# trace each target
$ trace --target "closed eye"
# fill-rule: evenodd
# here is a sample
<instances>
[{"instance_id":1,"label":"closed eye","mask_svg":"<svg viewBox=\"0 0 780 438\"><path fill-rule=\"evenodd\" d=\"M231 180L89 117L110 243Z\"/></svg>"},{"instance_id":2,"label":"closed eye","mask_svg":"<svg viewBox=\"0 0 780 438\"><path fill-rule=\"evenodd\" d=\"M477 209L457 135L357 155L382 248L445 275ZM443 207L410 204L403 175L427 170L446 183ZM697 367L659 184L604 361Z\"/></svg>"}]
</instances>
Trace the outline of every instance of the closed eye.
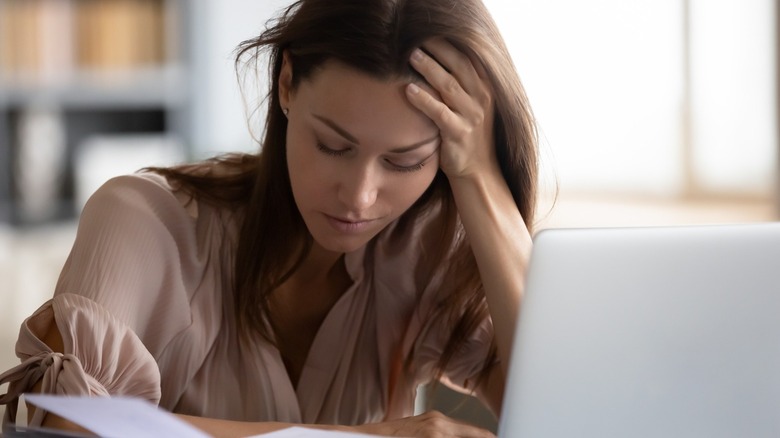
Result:
<instances>
[{"instance_id":1,"label":"closed eye","mask_svg":"<svg viewBox=\"0 0 780 438\"><path fill-rule=\"evenodd\" d=\"M342 156L347 153L350 149L338 149L340 150L330 148L321 143L317 142L317 149L327 155L334 156Z\"/></svg>"},{"instance_id":2,"label":"closed eye","mask_svg":"<svg viewBox=\"0 0 780 438\"><path fill-rule=\"evenodd\" d=\"M421 170L436 152L435 150L433 153L416 164L410 165L402 165L395 163L389 159L385 159L386 164L390 170L398 172L413 172ZM317 142L316 146L319 151L329 156L338 157L344 156L346 154L351 151L351 148L339 149L334 149L325 145L321 142Z\"/></svg>"},{"instance_id":3,"label":"closed eye","mask_svg":"<svg viewBox=\"0 0 780 438\"><path fill-rule=\"evenodd\" d=\"M389 159L385 160L388 164L392 170L403 172L412 172L421 170L433 156L438 152L438 147L432 154L426 157L421 161L415 164L411 165L401 165L394 163Z\"/></svg>"},{"instance_id":4,"label":"closed eye","mask_svg":"<svg viewBox=\"0 0 780 438\"><path fill-rule=\"evenodd\" d=\"M402 166L394 164L388 161L388 163L392 170L400 172L413 172L421 170L427 162L427 158L426 160L417 164L409 166Z\"/></svg>"}]
</instances>

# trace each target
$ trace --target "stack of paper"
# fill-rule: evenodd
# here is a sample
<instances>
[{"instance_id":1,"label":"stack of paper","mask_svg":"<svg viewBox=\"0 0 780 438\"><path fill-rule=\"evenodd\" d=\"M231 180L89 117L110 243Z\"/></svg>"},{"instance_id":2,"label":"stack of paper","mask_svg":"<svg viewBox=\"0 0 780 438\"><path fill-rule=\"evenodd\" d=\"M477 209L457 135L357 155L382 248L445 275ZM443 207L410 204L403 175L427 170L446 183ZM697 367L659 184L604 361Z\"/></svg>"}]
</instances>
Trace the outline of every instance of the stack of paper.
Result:
<instances>
[{"instance_id":1,"label":"stack of paper","mask_svg":"<svg viewBox=\"0 0 780 438\"><path fill-rule=\"evenodd\" d=\"M113 438L136 437L157 437L208 438L208 435L173 415L144 400L124 397L70 397L36 394L25 394L26 401L81 426L101 437ZM299 427L292 427L280 431L254 436L265 438L376 438L375 435L356 434L344 432L324 431ZM34 431L28 429L17 436L34 437ZM47 433L46 437L61 436L80 436L75 434L64 433L55 435ZM8 437L16 436L12 433L5 432Z\"/></svg>"}]
</instances>

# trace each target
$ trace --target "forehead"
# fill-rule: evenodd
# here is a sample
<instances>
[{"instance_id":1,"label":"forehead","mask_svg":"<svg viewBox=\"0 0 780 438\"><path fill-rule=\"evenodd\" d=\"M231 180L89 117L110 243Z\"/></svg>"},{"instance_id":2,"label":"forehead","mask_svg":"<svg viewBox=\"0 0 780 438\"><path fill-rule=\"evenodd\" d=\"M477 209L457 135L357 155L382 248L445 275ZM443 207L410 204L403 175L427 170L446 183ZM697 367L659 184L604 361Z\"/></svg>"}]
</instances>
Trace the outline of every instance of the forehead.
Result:
<instances>
[{"instance_id":1,"label":"forehead","mask_svg":"<svg viewBox=\"0 0 780 438\"><path fill-rule=\"evenodd\" d=\"M393 147L406 144L411 144L436 135L438 129L432 121L409 102L405 94L405 88L409 81L396 78L392 79L379 79L356 69L335 61L329 61L309 79L301 82L294 96L311 116L315 115L329 118L354 135L358 140Z\"/></svg>"}]
</instances>

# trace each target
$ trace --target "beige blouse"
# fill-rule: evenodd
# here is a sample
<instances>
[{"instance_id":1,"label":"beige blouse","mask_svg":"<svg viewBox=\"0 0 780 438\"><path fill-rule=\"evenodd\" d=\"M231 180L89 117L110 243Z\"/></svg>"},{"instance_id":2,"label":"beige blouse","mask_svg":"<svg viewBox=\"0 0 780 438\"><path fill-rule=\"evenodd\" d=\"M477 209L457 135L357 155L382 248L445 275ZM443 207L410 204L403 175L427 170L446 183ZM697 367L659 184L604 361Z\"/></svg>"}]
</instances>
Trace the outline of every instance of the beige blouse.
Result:
<instances>
[{"instance_id":1,"label":"beige blouse","mask_svg":"<svg viewBox=\"0 0 780 438\"><path fill-rule=\"evenodd\" d=\"M418 270L425 266L424 246L438 215L432 213L404 236L393 235L392 225L364 248L344 256L353 284L328 313L316 335L296 389L291 384L278 349L262 339L240 346L234 322L234 301L230 289L238 226L232 214L173 190L163 177L148 173L119 177L108 182L91 197L82 214L75 242L52 297L22 324L15 352L23 363L0 375L0 384L10 384L0 403L8 404L4 423L15 418L17 398L43 378L43 392L72 395L129 395L147 399L172 412L223 419L304 423L359 424L412 415L417 384L431 381L434 366L450 334L444 323L428 317L436 294L440 292L441 274L424 281ZM493 335L491 321L486 318L445 372L449 381L466 389L483 365ZM53 318L63 338L64 354L54 352L34 334L43 333ZM31 424L41 422L42 411Z\"/></svg>"}]
</instances>

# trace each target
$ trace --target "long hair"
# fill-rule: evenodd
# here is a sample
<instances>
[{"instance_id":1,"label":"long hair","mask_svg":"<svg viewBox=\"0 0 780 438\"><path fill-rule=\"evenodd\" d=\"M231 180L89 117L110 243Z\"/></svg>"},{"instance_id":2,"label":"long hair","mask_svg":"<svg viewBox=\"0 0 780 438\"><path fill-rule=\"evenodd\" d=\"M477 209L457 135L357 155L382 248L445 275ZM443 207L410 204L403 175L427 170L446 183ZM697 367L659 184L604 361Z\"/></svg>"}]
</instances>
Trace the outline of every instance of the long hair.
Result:
<instances>
[{"instance_id":1,"label":"long hair","mask_svg":"<svg viewBox=\"0 0 780 438\"><path fill-rule=\"evenodd\" d=\"M508 51L491 16L480 0L298 0L271 22L262 34L239 45L236 52L236 72L257 68L268 59L270 89L266 98L267 114L261 151L258 155L230 156L214 160L235 170L228 175L205 172L196 175L186 168L160 169L162 173L198 195L240 209L243 215L234 267L234 299L239 331L244 337L257 334L270 338L264 319L270 294L294 273L311 247L312 239L293 200L285 154L287 121L280 108L278 83L284 52L288 53L293 72L293 89L309 77L328 60L336 60L378 79L422 79L407 63L412 50L434 36L445 38L485 68L494 93L495 116L494 129L495 146L502 173L529 230L533 225L537 187L537 142L534 120L524 92ZM487 315L486 300L473 255L459 220L447 178L439 171L431 186L399 220L398 229L410 226L421 212L433 205L441 205L445 220L438 246L431 255L437 267L449 256L447 280L456 292L441 299L434 315L448 319L453 332L437 368L439 375L466 339ZM493 345L491 356L485 362L485 372L496 357Z\"/></svg>"}]
</instances>

